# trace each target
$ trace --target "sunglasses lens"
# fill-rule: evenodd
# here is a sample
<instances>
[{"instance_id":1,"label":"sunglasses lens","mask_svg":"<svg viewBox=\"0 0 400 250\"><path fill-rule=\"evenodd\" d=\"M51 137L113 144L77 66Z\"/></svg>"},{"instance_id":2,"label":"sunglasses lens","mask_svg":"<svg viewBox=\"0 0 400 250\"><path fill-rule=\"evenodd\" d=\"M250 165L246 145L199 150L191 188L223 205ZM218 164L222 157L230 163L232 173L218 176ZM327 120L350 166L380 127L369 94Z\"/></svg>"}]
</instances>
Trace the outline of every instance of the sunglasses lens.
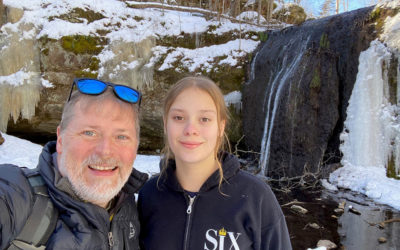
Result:
<instances>
[{"instance_id":1,"label":"sunglasses lens","mask_svg":"<svg viewBox=\"0 0 400 250\"><path fill-rule=\"evenodd\" d=\"M140 94L136 91L135 90L125 86L117 85L115 86L114 87L115 93L123 100L132 103L137 103L140 97Z\"/></svg>"},{"instance_id":2,"label":"sunglasses lens","mask_svg":"<svg viewBox=\"0 0 400 250\"><path fill-rule=\"evenodd\" d=\"M85 94L94 95L99 94L103 92L107 86L106 84L100 81L92 79L80 79L82 80L77 81L77 86L80 92L84 93Z\"/></svg>"}]
</instances>

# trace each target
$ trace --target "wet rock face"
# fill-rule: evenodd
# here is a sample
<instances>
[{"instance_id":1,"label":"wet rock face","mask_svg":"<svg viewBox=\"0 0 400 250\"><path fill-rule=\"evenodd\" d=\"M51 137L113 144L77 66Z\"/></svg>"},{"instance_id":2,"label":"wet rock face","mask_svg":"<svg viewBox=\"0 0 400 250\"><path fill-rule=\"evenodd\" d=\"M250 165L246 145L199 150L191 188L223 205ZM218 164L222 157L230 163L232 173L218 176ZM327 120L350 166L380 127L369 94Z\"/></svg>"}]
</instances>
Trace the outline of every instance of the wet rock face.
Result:
<instances>
[{"instance_id":1,"label":"wet rock face","mask_svg":"<svg viewBox=\"0 0 400 250\"><path fill-rule=\"evenodd\" d=\"M375 38L374 26L368 22L372 8L365 8L359 10L308 22L300 26L295 26L279 31L269 32L267 41L261 45L251 64L249 79L243 90L243 109L252 112L243 112L243 125L245 137L245 142L252 150L259 151L266 149L268 157L263 163L269 174L294 176L303 174L304 171L316 172L319 164L328 158L338 161L340 157L339 150L339 135L343 128L348 103L358 71L358 60L360 52L368 48L370 42ZM264 126L268 127L265 133Z\"/></svg>"}]
</instances>

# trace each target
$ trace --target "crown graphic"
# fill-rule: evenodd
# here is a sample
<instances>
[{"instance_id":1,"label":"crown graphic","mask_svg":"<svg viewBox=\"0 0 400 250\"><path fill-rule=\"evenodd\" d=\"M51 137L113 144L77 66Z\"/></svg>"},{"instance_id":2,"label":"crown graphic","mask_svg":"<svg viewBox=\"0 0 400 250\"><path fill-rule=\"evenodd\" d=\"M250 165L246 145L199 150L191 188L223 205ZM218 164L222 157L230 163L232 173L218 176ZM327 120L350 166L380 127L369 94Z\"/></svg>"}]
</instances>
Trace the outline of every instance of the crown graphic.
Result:
<instances>
[{"instance_id":1,"label":"crown graphic","mask_svg":"<svg viewBox=\"0 0 400 250\"><path fill-rule=\"evenodd\" d=\"M220 229L218 233L219 233L220 236L226 236L226 232L227 233L225 229L223 228L221 229Z\"/></svg>"}]
</instances>

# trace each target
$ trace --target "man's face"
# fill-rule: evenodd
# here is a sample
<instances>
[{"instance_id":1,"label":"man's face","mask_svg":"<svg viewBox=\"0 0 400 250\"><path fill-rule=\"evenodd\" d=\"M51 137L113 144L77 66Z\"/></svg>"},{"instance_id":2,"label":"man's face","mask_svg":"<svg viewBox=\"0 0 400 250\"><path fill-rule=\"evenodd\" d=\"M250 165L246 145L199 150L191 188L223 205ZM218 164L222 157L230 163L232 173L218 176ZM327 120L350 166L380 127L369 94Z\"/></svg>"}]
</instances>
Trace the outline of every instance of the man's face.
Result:
<instances>
[{"instance_id":1,"label":"man's face","mask_svg":"<svg viewBox=\"0 0 400 250\"><path fill-rule=\"evenodd\" d=\"M106 98L99 107L96 102L88 105L82 105L80 100L74 107L74 114L64 131L57 130L57 142L58 162L60 173L70 181L76 194L82 199L103 207L119 192L131 174L132 166L136 156L138 140L135 129L134 115L131 107L127 104L122 104Z\"/></svg>"}]
</instances>

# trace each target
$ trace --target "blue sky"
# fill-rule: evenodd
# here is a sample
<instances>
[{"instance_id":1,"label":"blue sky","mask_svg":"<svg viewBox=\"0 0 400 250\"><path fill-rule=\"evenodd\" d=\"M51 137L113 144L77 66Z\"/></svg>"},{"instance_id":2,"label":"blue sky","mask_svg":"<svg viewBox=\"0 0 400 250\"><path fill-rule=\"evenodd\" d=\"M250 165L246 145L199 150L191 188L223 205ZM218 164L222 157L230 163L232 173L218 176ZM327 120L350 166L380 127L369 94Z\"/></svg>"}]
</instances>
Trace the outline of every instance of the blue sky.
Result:
<instances>
[{"instance_id":1,"label":"blue sky","mask_svg":"<svg viewBox=\"0 0 400 250\"><path fill-rule=\"evenodd\" d=\"M379 0L340 0L340 4L339 11L341 13L345 11L346 8L348 11L356 9L365 7L376 4ZM312 12L314 15L318 16L321 9L322 3L323 5L324 0L301 0L300 4L305 8L306 12ZM335 0L331 0L333 3L333 12L335 9ZM292 0L288 0L285 2L295 2Z\"/></svg>"}]
</instances>

